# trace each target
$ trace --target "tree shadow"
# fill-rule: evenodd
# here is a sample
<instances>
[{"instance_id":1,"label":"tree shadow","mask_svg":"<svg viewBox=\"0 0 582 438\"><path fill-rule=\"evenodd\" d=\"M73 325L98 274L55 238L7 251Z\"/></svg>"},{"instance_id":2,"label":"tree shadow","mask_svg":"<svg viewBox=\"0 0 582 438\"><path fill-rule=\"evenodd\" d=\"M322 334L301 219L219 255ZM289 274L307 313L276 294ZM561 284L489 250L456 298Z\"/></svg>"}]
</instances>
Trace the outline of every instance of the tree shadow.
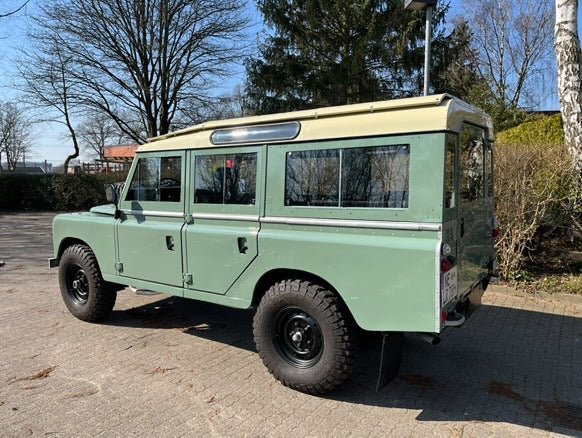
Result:
<instances>
[{"instance_id":1,"label":"tree shadow","mask_svg":"<svg viewBox=\"0 0 582 438\"><path fill-rule=\"evenodd\" d=\"M461 329L452 329L444 333L439 346L432 346L411 334L405 336L404 354L399 376L379 391L375 391L380 348L368 342L361 350L359 360L349 380L324 398L345 403L382 407L419 410L416 420L457 422L472 421L502 422L575 435L582 431L582 318L510 308L483 305ZM171 297L125 311L115 311L107 323L118 326L175 329L188 334L250 351L256 351L252 339L252 323L253 311L232 309L216 305L175 297Z\"/></svg>"}]
</instances>

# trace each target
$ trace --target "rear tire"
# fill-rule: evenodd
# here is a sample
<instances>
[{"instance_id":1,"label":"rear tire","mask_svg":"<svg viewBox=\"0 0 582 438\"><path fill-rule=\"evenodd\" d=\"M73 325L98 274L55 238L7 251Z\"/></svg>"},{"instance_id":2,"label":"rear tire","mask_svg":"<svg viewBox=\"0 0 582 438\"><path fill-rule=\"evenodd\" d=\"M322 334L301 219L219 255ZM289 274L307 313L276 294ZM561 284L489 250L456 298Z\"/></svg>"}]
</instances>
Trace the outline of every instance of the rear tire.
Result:
<instances>
[{"instance_id":1,"label":"rear tire","mask_svg":"<svg viewBox=\"0 0 582 438\"><path fill-rule=\"evenodd\" d=\"M274 284L263 297L259 305L253 321L253 330L256 347L263 362L273 376L286 386L309 394L321 394L331 391L347 379L355 361L355 345L351 323L347 313L335 294L321 286L306 280L289 279Z\"/></svg>"},{"instance_id":2,"label":"rear tire","mask_svg":"<svg viewBox=\"0 0 582 438\"><path fill-rule=\"evenodd\" d=\"M68 310L77 318L84 321L95 322L102 320L109 315L114 306L117 294L115 286L103 280L95 255L89 247L80 244L76 244L65 249L59 263L59 280L62 297Z\"/></svg>"}]
</instances>

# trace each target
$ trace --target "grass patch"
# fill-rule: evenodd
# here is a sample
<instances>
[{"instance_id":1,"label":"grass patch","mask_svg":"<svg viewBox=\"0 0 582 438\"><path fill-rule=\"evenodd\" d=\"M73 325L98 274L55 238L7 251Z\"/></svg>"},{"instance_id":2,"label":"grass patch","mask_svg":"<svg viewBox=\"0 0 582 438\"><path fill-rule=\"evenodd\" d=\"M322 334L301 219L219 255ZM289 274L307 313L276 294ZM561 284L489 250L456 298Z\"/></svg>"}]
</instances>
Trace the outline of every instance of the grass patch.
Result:
<instances>
[{"instance_id":1,"label":"grass patch","mask_svg":"<svg viewBox=\"0 0 582 438\"><path fill-rule=\"evenodd\" d=\"M533 293L538 292L575 294L582 295L582 239L568 239L555 237L544 241L539 250L529 256L528 260L523 269L512 272L508 279L509 283L515 287Z\"/></svg>"},{"instance_id":2,"label":"grass patch","mask_svg":"<svg viewBox=\"0 0 582 438\"><path fill-rule=\"evenodd\" d=\"M571 275L553 276L545 277L539 280L536 280L531 286L536 290L548 293L559 293L578 294L582 294L582 275Z\"/></svg>"}]
</instances>

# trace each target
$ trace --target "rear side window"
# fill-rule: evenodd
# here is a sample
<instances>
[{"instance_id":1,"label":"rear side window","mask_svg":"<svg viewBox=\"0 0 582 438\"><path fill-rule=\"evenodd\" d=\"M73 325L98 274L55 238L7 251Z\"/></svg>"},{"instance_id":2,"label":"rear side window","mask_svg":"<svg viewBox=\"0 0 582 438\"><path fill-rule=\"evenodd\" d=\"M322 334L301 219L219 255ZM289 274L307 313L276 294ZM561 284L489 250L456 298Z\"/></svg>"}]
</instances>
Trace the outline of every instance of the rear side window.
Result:
<instances>
[{"instance_id":1,"label":"rear side window","mask_svg":"<svg viewBox=\"0 0 582 438\"><path fill-rule=\"evenodd\" d=\"M338 149L332 150L319 150L292 152L287 153L286 176L286 205L323 206L337 207L339 200L339 172L340 154Z\"/></svg>"},{"instance_id":2,"label":"rear side window","mask_svg":"<svg viewBox=\"0 0 582 438\"><path fill-rule=\"evenodd\" d=\"M195 175L194 202L201 204L242 204L255 205L257 158L257 153L246 153L244 154L196 156Z\"/></svg>"},{"instance_id":3,"label":"rear side window","mask_svg":"<svg viewBox=\"0 0 582 438\"><path fill-rule=\"evenodd\" d=\"M409 145L396 145L361 148L350 148L291 152L287 153L285 194L285 205L290 206L354 207L367 208L407 208L409 189Z\"/></svg>"},{"instance_id":4,"label":"rear side window","mask_svg":"<svg viewBox=\"0 0 582 438\"><path fill-rule=\"evenodd\" d=\"M132 201L176 202L181 201L181 157L155 157L139 158L136 170L134 174L125 201Z\"/></svg>"}]
</instances>

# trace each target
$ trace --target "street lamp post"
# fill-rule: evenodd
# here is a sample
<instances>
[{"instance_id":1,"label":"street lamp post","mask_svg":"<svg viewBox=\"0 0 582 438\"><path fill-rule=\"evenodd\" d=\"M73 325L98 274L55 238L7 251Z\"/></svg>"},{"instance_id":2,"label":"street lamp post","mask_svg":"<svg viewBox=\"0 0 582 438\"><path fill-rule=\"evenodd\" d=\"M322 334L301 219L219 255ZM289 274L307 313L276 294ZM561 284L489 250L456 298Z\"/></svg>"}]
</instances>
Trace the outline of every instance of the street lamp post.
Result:
<instances>
[{"instance_id":1,"label":"street lamp post","mask_svg":"<svg viewBox=\"0 0 582 438\"><path fill-rule=\"evenodd\" d=\"M431 48L432 18L432 11L434 6L436 6L437 0L405 0L404 8L408 10L417 11L426 10L426 22L425 45L425 54L424 77L424 96L428 95L430 80L430 70Z\"/></svg>"}]
</instances>

